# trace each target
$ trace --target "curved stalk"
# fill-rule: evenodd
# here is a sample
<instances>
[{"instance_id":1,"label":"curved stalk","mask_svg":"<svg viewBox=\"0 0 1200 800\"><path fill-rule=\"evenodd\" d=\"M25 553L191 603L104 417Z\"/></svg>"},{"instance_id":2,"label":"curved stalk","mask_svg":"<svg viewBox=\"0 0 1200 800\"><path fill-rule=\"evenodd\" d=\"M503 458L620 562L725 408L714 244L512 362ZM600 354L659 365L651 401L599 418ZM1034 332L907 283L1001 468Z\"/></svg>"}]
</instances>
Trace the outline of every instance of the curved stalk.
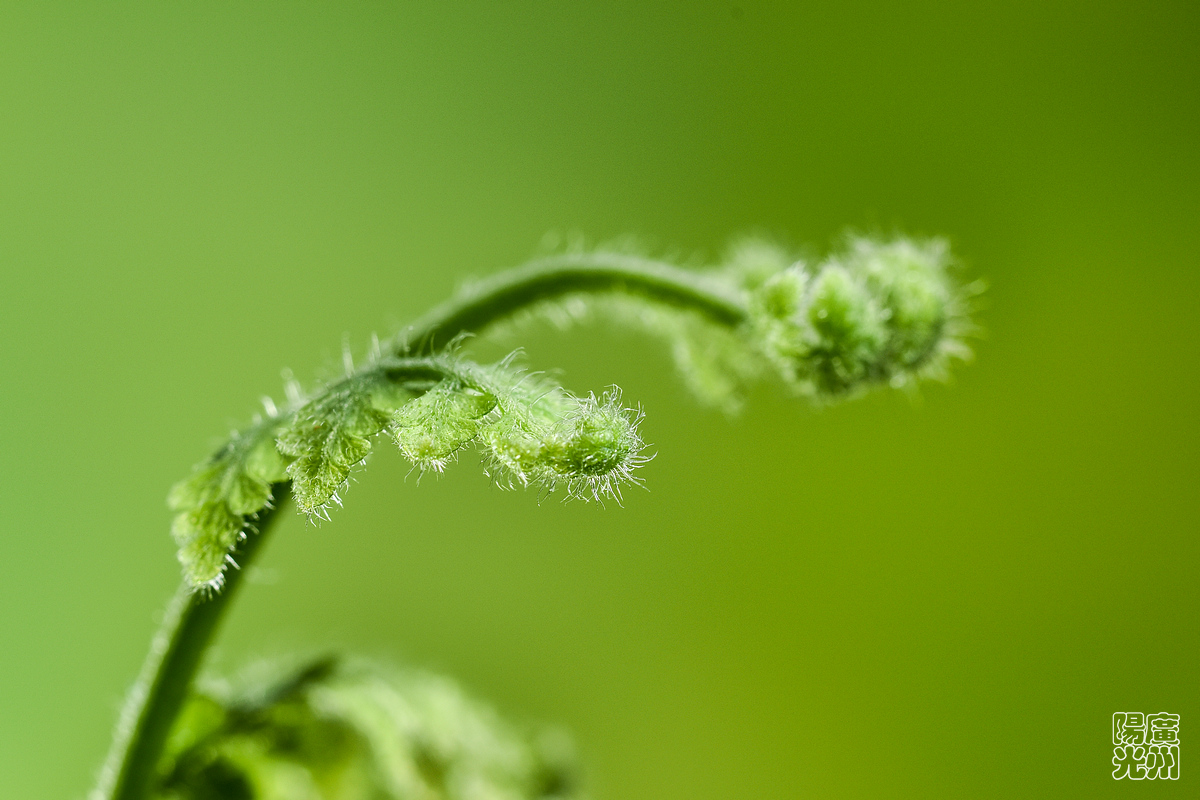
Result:
<instances>
[{"instance_id":1,"label":"curved stalk","mask_svg":"<svg viewBox=\"0 0 1200 800\"><path fill-rule=\"evenodd\" d=\"M440 350L464 332L477 332L530 306L578 293L624 293L681 309L693 311L723 327L737 328L747 320L747 311L743 303L722 286L696 273L665 263L633 256L605 253L555 255L496 275L470 287L459 296L437 307L395 339L389 348L400 354L410 347L419 352Z\"/></svg>"},{"instance_id":2,"label":"curved stalk","mask_svg":"<svg viewBox=\"0 0 1200 800\"><path fill-rule=\"evenodd\" d=\"M177 591L169 605L137 680L126 701L111 751L91 800L139 800L149 795L158 762L174 721L185 701L189 687L226 608L231 602L243 580L246 568L259 550L271 525L289 494L288 484L275 484L272 494L278 499L273 507L260 514L255 527L242 541L236 552L236 560L241 568L229 572L222 591L209 596L195 591L185 583Z\"/></svg>"},{"instance_id":3,"label":"curved stalk","mask_svg":"<svg viewBox=\"0 0 1200 800\"><path fill-rule=\"evenodd\" d=\"M736 328L746 320L746 308L735 298L697 274L663 263L630 256L600 253L549 257L487 279L456 299L439 306L394 340L384 351L397 356L408 352L412 342L420 352L437 352L463 333L477 332L532 305L578 293L623 293L695 312L721 326ZM220 621L243 580L245 571L263 543L281 505L290 495L290 483L279 483L271 487L276 506L263 512L234 555L241 569L228 572L222 590L211 595L198 593L185 583L171 602L142 669L122 711L113 746L90 800L143 800L150 796L157 766L173 724ZM397 381L439 378L426 360L413 359L388 371Z\"/></svg>"}]
</instances>

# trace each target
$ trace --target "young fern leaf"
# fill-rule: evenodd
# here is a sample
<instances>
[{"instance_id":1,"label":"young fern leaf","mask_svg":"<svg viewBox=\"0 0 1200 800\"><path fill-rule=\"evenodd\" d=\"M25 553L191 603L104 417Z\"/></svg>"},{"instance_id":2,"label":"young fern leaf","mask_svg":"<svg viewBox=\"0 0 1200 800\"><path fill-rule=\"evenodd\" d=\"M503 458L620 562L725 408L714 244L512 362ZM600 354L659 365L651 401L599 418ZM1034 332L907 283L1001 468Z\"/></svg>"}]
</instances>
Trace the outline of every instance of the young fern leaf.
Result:
<instances>
[{"instance_id":1,"label":"young fern leaf","mask_svg":"<svg viewBox=\"0 0 1200 800\"><path fill-rule=\"evenodd\" d=\"M384 430L390 419L389 409L383 405L393 393L383 370L376 368L346 378L323 391L295 412L281 431L276 442L279 452L291 460L286 472L292 480L293 495L300 510L311 515L325 514L328 502L342 503L338 492L347 484L351 469L365 461L372 449L371 439Z\"/></svg>"},{"instance_id":2,"label":"young fern leaf","mask_svg":"<svg viewBox=\"0 0 1200 800\"><path fill-rule=\"evenodd\" d=\"M771 369L793 390L823 403L854 395L878 383L904 387L923 377L943 377L951 360L970 356L961 338L970 333L970 290L960 289L950 277L951 260L944 242L850 238L845 248L812 268L775 245L759 240L743 240L721 267L697 275L619 254L574 254L546 262L557 283L541 287L538 269L520 270L515 288L502 283L488 290L502 297L506 292L563 321L591 309L646 325L668 339L687 382L702 399L734 411L744 385ZM340 504L352 470L366 461L377 435L387 432L402 452L420 471L442 472L464 447L474 444L484 453L490 475L503 487L564 488L567 497L620 500L620 486L638 482L633 473L646 459L638 429L641 413L621 406L619 391L577 398L543 379L514 369L510 359L484 368L455 355L460 339L451 339L442 351L421 358L404 353L380 359L318 390L296 407L250 426L172 491L171 505L178 513L174 528L185 576L192 586L219 589L237 543L270 500L272 484L287 481L301 513L326 518L331 504ZM477 289L459 304L475 317L484 291ZM564 266L579 272L579 286L595 285L589 294L561 277ZM530 306L517 304L506 315L531 314ZM630 278L644 275L644 286Z\"/></svg>"},{"instance_id":3,"label":"young fern leaf","mask_svg":"<svg viewBox=\"0 0 1200 800\"><path fill-rule=\"evenodd\" d=\"M193 474L173 487L168 498L169 505L177 514L172 527L186 581L194 587L220 588L226 567L235 563L230 554L258 513L272 504L272 485L286 480L286 462L274 445L274 433L279 421L273 417L255 423L244 431L234 433L226 445L210 459L197 467Z\"/></svg>"},{"instance_id":4,"label":"young fern leaf","mask_svg":"<svg viewBox=\"0 0 1200 800\"><path fill-rule=\"evenodd\" d=\"M526 475L552 491L560 482L566 485L567 496L601 501L606 497L621 502L621 485L642 483L632 472L651 458L640 455L645 446L638 432L638 426L643 418L641 410L627 408L622 405L620 391L615 387L600 398L591 393L585 398L567 398L573 405L559 419L542 442L542 458Z\"/></svg>"},{"instance_id":5,"label":"young fern leaf","mask_svg":"<svg viewBox=\"0 0 1200 800\"><path fill-rule=\"evenodd\" d=\"M599 401L593 395L580 399L543 380L514 369L510 359L484 368L449 353L431 357L382 359L320 389L294 409L265 420L233 436L228 445L172 490L170 502L177 515L174 528L186 580L195 588L220 590L228 566L237 566L232 553L256 514L270 504L272 484L291 479L292 494L301 513L328 520L330 504L340 504L352 470L366 461L376 436L387 431L405 456L422 470L441 472L458 451L474 441L484 451L492 474L502 486L538 486L549 492L563 486L568 496L586 499L619 498L620 484L637 482L631 473L646 460L640 454L645 445L636 432L641 413L622 408L615 390Z\"/></svg>"},{"instance_id":6,"label":"young fern leaf","mask_svg":"<svg viewBox=\"0 0 1200 800\"><path fill-rule=\"evenodd\" d=\"M418 469L439 472L466 445L475 441L489 462L488 473L504 488L537 486L550 493L563 486L567 498L600 500L606 497L618 499L621 484L638 482L632 472L647 460L640 454L645 446L636 429L642 414L620 405L620 392L614 389L598 401L593 394L579 399L539 377L515 371L507 361L488 367L462 366L460 376L443 382L394 413L389 432L401 451Z\"/></svg>"},{"instance_id":7,"label":"young fern leaf","mask_svg":"<svg viewBox=\"0 0 1200 800\"><path fill-rule=\"evenodd\" d=\"M460 338L540 313L568 322L594 311L649 328L667 339L686 380L703 400L733 410L746 384L771 372L794 392L821 403L852 397L875 386L909 387L924 378L944 378L952 361L970 358L963 339L975 331L969 319L978 284L962 287L952 278L953 262L944 241L851 237L840 251L813 265L763 240L744 240L715 268L697 272L627 253L568 252L495 276L426 315L363 366L247 426L170 492L184 581L125 709L92 800L144 800L153 793L176 798L538 797L571 794L555 781L541 782L538 761L510 737L488 758L455 759L493 734L464 717L463 738L441 740L411 712L414 694L399 683L363 672L317 671L260 701L194 695L177 733L202 732L163 751L196 669L238 578L226 568L254 556L259 542L246 536L274 519L274 505L289 492L305 515L326 517L383 432L418 469L441 472L465 446L480 449L489 475L504 487L533 487L587 500L620 499L621 485L640 483L634 471L644 463L640 411L624 407L618 390L578 397L507 362L476 365L458 355ZM436 741L459 742L445 750L430 747ZM427 721L442 719L438 700ZM477 774L466 763L486 764Z\"/></svg>"},{"instance_id":8,"label":"young fern leaf","mask_svg":"<svg viewBox=\"0 0 1200 800\"><path fill-rule=\"evenodd\" d=\"M388 429L391 436L403 455L423 471L442 472L449 461L465 446L477 437L486 420L497 408L498 398L489 391L454 380L443 382L393 413Z\"/></svg>"}]
</instances>

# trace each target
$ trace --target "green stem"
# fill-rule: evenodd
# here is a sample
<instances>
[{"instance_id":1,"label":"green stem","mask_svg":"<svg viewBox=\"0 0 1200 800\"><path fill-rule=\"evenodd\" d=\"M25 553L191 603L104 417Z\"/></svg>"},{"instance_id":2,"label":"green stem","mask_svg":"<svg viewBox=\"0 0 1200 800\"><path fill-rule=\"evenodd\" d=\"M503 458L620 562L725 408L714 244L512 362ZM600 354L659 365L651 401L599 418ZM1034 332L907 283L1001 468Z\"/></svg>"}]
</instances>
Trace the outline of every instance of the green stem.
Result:
<instances>
[{"instance_id":1,"label":"green stem","mask_svg":"<svg viewBox=\"0 0 1200 800\"><path fill-rule=\"evenodd\" d=\"M699 275L664 263L615 254L582 254L550 257L500 274L478 284L463 295L434 309L388 346L386 353L397 356L409 351L409 342L420 352L437 352L464 332L477 332L530 306L572 294L623 293L699 314L719 325L735 329L745 321L746 311L737 299ZM157 766L173 724L220 621L277 514L277 508L262 512L257 522L258 532L249 534L233 555L242 569L229 571L223 590L208 597L185 584L172 600L136 683L125 704L111 753L90 800L146 800L153 788ZM436 369L420 359L401 359L404 363L396 365L394 379L437 378ZM276 484L272 492L281 502L289 496L288 484Z\"/></svg>"},{"instance_id":2,"label":"green stem","mask_svg":"<svg viewBox=\"0 0 1200 800\"><path fill-rule=\"evenodd\" d=\"M623 293L699 314L724 327L737 328L747 319L747 312L743 304L720 285L699 274L662 262L618 254L593 253L555 256L533 262L523 267L503 272L471 287L457 298L440 305L412 326L391 344L390 350L399 353L411 347L419 352L437 352L464 332L477 332L530 306L572 294Z\"/></svg>"},{"instance_id":3,"label":"green stem","mask_svg":"<svg viewBox=\"0 0 1200 800\"><path fill-rule=\"evenodd\" d=\"M228 571L222 592L207 595L184 583L170 603L138 678L126 701L111 752L91 800L142 800L150 795L158 762L174 721L184 703L192 680L222 616L244 579L248 567L261 546L280 506L289 496L288 485L281 483L271 487L276 506L262 512L255 524L257 532L249 531L232 556L241 568Z\"/></svg>"}]
</instances>

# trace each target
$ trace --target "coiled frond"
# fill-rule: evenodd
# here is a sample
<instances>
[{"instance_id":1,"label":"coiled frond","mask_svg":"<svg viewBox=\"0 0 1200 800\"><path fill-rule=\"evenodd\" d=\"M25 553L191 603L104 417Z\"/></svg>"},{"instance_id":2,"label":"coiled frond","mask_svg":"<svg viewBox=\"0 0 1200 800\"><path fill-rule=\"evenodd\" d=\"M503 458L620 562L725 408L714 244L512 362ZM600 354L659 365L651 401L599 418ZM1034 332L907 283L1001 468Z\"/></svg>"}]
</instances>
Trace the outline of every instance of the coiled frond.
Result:
<instances>
[{"instance_id":1,"label":"coiled frond","mask_svg":"<svg viewBox=\"0 0 1200 800\"><path fill-rule=\"evenodd\" d=\"M750 338L787 384L804 394L820 400L838 399L880 384L902 387L925 377L944 377L950 361L971 356L962 338L974 331L969 319L969 300L980 287L961 288L952 280L949 249L943 240L914 241L909 239L875 240L854 236L841 253L835 253L812 269L799 259L787 265L781 252L774 255L776 270L770 270L771 253L763 246L742 251L744 263L737 263L747 287Z\"/></svg>"}]
</instances>

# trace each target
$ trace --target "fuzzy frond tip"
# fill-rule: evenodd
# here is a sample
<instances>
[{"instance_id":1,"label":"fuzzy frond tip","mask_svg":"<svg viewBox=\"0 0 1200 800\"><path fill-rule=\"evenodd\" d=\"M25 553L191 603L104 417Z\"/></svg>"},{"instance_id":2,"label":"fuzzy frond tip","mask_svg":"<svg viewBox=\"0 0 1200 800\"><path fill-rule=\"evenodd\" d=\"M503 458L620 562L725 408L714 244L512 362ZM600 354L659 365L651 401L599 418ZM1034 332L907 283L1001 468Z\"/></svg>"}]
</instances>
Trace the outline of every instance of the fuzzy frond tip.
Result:
<instances>
[{"instance_id":1,"label":"fuzzy frond tip","mask_svg":"<svg viewBox=\"0 0 1200 800\"><path fill-rule=\"evenodd\" d=\"M564 485L567 498L601 502L606 498L622 503L621 487L631 485L641 485L641 480L633 473L653 457L643 455L646 445L637 429L645 416L640 408L629 408L622 405L620 389L614 388L598 399L593 393L577 400L577 407L563 419L549 446L551 471L545 482L552 488L560 482Z\"/></svg>"},{"instance_id":2,"label":"fuzzy frond tip","mask_svg":"<svg viewBox=\"0 0 1200 800\"><path fill-rule=\"evenodd\" d=\"M969 358L969 350L962 339L974 329L970 321L973 287L961 288L951 275L954 265L944 240L878 239L851 236L845 247L812 269L798 262L769 276L748 290L751 338L789 386L823 402L854 394L874 385L907 386L921 379L944 377L951 361Z\"/></svg>"}]
</instances>

